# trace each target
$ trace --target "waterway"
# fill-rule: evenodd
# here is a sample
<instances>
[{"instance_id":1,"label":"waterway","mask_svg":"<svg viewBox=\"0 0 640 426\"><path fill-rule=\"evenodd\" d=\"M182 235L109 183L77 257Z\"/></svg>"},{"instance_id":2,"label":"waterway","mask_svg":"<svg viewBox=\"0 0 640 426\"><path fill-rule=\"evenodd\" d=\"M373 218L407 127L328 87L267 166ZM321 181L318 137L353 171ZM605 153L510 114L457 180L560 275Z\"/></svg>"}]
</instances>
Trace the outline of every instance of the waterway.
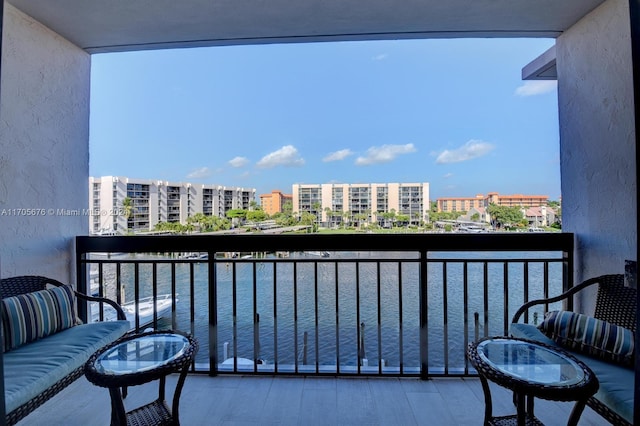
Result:
<instances>
[{"instance_id":1,"label":"waterway","mask_svg":"<svg viewBox=\"0 0 640 426\"><path fill-rule=\"evenodd\" d=\"M420 364L419 323L419 264L414 254L369 252L331 252L329 258L314 257L304 253L292 253L288 259L278 259L272 254L266 258L216 263L218 360L224 360L223 343L229 342L231 356L235 347L239 357L254 359L254 341L259 341L257 356L270 364L276 362L283 367L303 360L303 335L307 333L306 364L356 366L363 346L369 365L376 365L381 358L389 366L418 369ZM464 368L465 322L467 327L467 340L474 340L474 311L479 313L481 335L503 335L505 325L505 309L507 322L525 299L525 262L511 262L506 268L506 286L504 259L521 259L525 253L431 253L428 268L428 353L430 371ZM175 264L176 297L175 328L185 331L192 331L201 343L197 362L208 363L209 302L208 262ZM528 300L543 297L544 262L532 262L527 266ZM151 296L153 271L151 264L139 264L139 297ZM135 276L133 264L121 264L121 280L126 300L134 298ZM171 292L171 264L158 264L156 274L157 294ZM561 263L551 263L548 270L549 294L558 294L561 290ZM103 271L108 296L115 297L115 264L105 264ZM526 253L526 258L561 259L560 252ZM464 263L450 259L495 259L487 264L472 262L467 264L467 285L464 284ZM163 256L131 255L124 259L168 259ZM158 327L172 327L171 318L164 318ZM259 327L254 327L254 311L260 315ZM358 330L363 331L364 342L358 340ZM485 310L488 316L485 329Z\"/></svg>"}]
</instances>

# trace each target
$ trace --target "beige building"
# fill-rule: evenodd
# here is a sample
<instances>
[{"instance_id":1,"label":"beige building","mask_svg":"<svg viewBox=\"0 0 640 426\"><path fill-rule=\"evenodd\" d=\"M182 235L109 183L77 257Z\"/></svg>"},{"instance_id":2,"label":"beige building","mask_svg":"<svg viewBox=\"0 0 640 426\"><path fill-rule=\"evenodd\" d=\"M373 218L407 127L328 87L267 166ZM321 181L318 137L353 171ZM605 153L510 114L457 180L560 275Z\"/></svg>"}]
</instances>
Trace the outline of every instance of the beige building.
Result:
<instances>
[{"instance_id":1,"label":"beige building","mask_svg":"<svg viewBox=\"0 0 640 426\"><path fill-rule=\"evenodd\" d=\"M292 188L293 202L293 211L299 213L308 212L316 215L322 223L328 226L333 226L343 222L365 221L371 223L376 222L384 226L385 220L382 214L392 212L409 216L409 222L418 223L427 218L429 209L429 183L367 183L365 184L294 184Z\"/></svg>"},{"instance_id":2,"label":"beige building","mask_svg":"<svg viewBox=\"0 0 640 426\"><path fill-rule=\"evenodd\" d=\"M178 183L159 180L132 179L127 177L103 176L104 177L89 177L89 206L90 210L89 231L93 234L102 234L107 233L124 234L131 231L151 231L160 222L175 222L186 223L187 218L199 213L211 216L225 217L228 211L234 209L249 209L251 201L255 200L255 189L204 184ZM131 209L128 215L125 206L125 198L129 198Z\"/></svg>"},{"instance_id":3,"label":"beige building","mask_svg":"<svg viewBox=\"0 0 640 426\"><path fill-rule=\"evenodd\" d=\"M472 209L486 208L491 204L495 204L501 206L514 207L538 207L548 204L548 196L544 195L523 195L519 194L513 195L501 195L496 192L490 192L485 196L481 194L471 197L449 197L439 198L436 200L438 212L466 212Z\"/></svg>"}]
</instances>

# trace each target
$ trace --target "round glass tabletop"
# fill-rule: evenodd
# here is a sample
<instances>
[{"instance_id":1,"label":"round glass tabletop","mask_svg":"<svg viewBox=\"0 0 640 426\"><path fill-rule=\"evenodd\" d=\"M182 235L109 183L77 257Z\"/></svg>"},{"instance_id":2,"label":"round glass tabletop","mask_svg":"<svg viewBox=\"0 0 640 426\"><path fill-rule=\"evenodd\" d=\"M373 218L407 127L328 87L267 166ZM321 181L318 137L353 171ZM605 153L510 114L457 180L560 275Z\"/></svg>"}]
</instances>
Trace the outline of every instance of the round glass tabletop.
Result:
<instances>
[{"instance_id":1,"label":"round glass tabletop","mask_svg":"<svg viewBox=\"0 0 640 426\"><path fill-rule=\"evenodd\" d=\"M479 358L492 367L507 375L526 381L543 385L560 387L576 385L585 380L585 373L582 367L571 359L550 349L532 343L510 339L495 338L486 340L478 344L477 349Z\"/></svg>"},{"instance_id":2,"label":"round glass tabletop","mask_svg":"<svg viewBox=\"0 0 640 426\"><path fill-rule=\"evenodd\" d=\"M100 374L116 376L145 372L165 365L177 359L186 351L190 344L188 338L178 334L166 333L158 333L149 335L137 337L122 342L110 348L95 359L94 368Z\"/></svg>"}]
</instances>

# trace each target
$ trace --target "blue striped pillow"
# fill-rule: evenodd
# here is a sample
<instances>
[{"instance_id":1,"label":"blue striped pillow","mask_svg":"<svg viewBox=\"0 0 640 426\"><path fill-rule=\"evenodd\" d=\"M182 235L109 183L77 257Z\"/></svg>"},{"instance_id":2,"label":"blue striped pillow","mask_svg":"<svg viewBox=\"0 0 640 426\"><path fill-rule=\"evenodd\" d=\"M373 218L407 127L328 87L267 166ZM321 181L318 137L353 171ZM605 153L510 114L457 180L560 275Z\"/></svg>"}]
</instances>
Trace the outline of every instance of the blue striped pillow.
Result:
<instances>
[{"instance_id":1,"label":"blue striped pillow","mask_svg":"<svg viewBox=\"0 0 640 426\"><path fill-rule=\"evenodd\" d=\"M602 320L578 313L566 311L553 311L545 314L544 320L538 328L557 343L565 348L582 352L586 354L632 367L635 358L634 333L630 330Z\"/></svg>"},{"instance_id":2,"label":"blue striped pillow","mask_svg":"<svg viewBox=\"0 0 640 426\"><path fill-rule=\"evenodd\" d=\"M69 286L61 286L2 299L3 309L2 314L4 341L4 352L8 351L21 345L47 336L75 325L75 300L73 289Z\"/></svg>"}]
</instances>

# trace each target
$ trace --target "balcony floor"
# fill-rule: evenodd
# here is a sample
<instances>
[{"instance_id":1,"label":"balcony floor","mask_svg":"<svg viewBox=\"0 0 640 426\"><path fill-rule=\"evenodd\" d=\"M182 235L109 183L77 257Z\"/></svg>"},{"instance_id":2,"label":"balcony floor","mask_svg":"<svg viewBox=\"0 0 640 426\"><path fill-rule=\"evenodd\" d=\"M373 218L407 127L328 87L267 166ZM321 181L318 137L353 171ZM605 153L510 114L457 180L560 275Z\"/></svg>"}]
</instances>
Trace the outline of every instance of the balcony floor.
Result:
<instances>
[{"instance_id":1,"label":"balcony floor","mask_svg":"<svg viewBox=\"0 0 640 426\"><path fill-rule=\"evenodd\" d=\"M482 425L484 399L479 380L474 378L439 378L426 381L409 378L353 378L241 376L224 376L212 377L197 374L188 376L181 399L180 418L182 425L357 425ZM94 387L83 377L20 422L19 425L109 425L110 403L107 389ZM536 400L536 415L548 426L565 424L573 404ZM131 388L124 404L130 409L150 401L157 395L157 382ZM511 394L503 388L492 386L495 415L512 414ZM580 425L601 425L606 423L588 407L581 417ZM170 398L177 377L170 375L167 386Z\"/></svg>"}]
</instances>

